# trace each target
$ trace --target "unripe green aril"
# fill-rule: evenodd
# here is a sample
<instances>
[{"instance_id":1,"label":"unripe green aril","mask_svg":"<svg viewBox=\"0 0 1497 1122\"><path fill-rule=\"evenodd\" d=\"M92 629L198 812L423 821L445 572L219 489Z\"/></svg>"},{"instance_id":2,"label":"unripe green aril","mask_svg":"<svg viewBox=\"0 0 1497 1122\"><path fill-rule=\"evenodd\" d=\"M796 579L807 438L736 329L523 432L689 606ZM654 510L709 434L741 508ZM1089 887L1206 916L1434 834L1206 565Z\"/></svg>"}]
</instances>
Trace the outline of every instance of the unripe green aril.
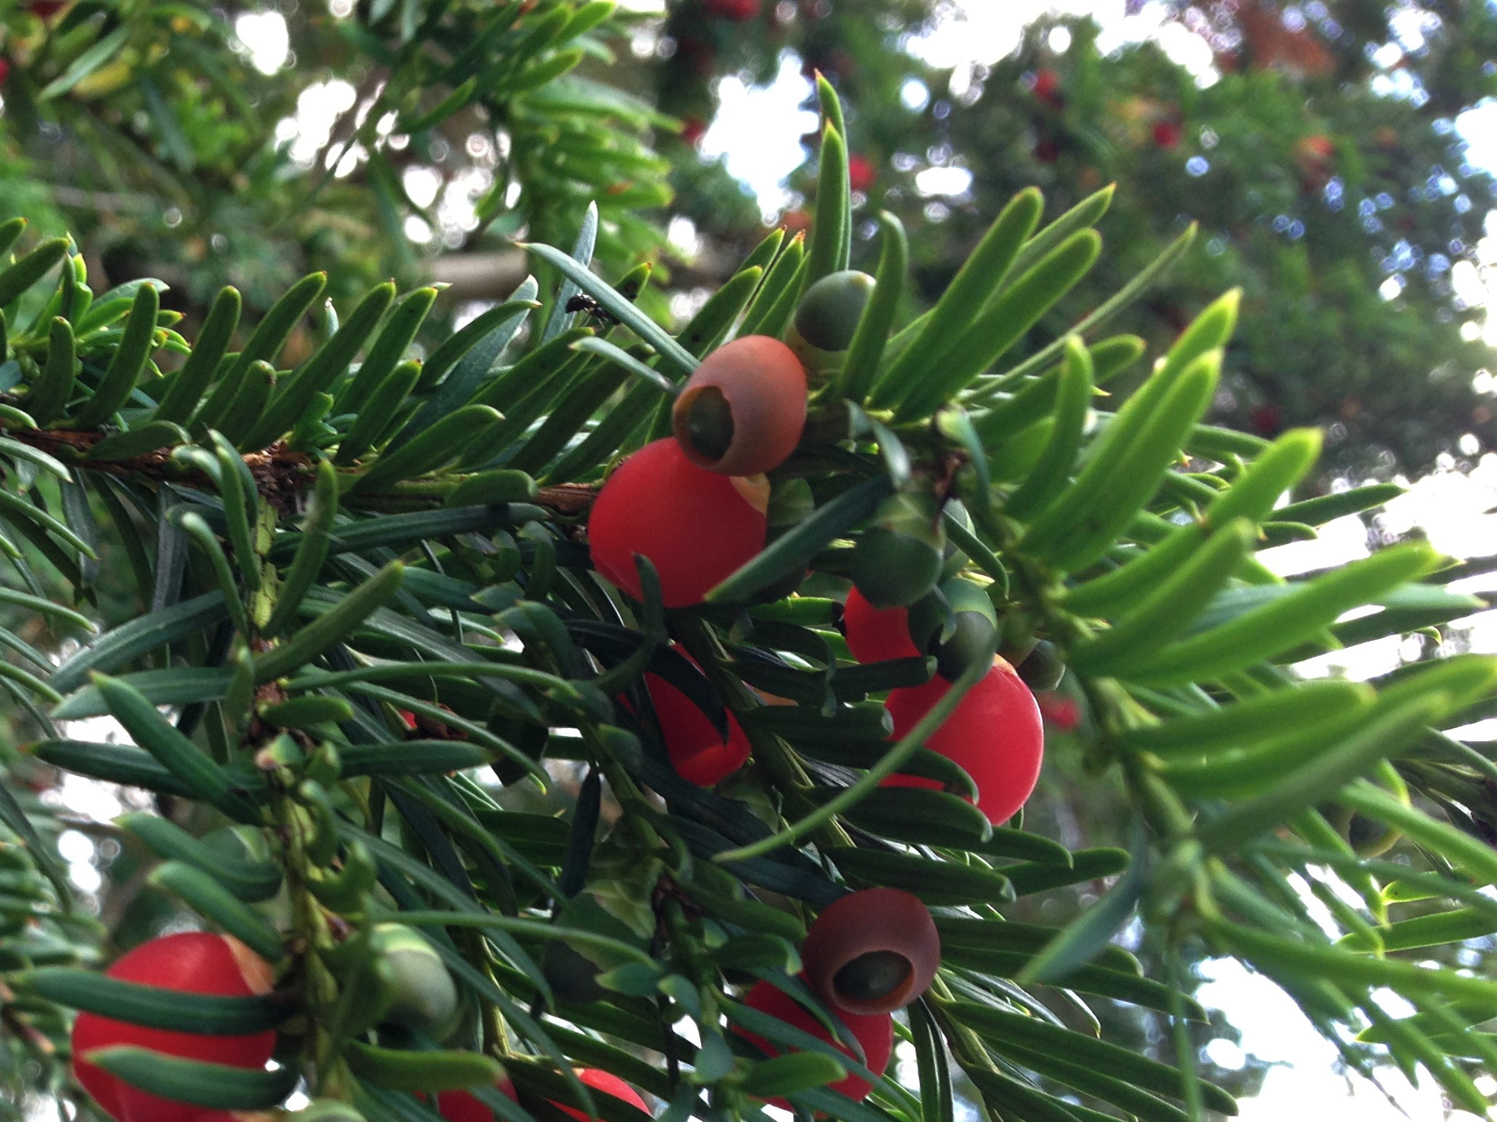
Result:
<instances>
[{"instance_id":1,"label":"unripe green aril","mask_svg":"<svg viewBox=\"0 0 1497 1122\"><path fill-rule=\"evenodd\" d=\"M388 1002L382 1015L383 1022L440 1036L445 1030L450 1028L458 1012L458 994L450 974L440 957L427 941L413 930L400 924L377 924L371 934L372 951L380 961L380 972L389 986Z\"/></svg>"},{"instance_id":2,"label":"unripe green aril","mask_svg":"<svg viewBox=\"0 0 1497 1122\"><path fill-rule=\"evenodd\" d=\"M772 485L767 511L768 528L777 529L798 524L815 511L815 500L808 481L802 477L774 481Z\"/></svg>"},{"instance_id":3,"label":"unripe green aril","mask_svg":"<svg viewBox=\"0 0 1497 1122\"><path fill-rule=\"evenodd\" d=\"M1018 675L1033 692L1043 692L1057 688L1064 676L1066 667L1053 643L1042 640L1036 643L1016 668Z\"/></svg>"},{"instance_id":4,"label":"unripe green aril","mask_svg":"<svg viewBox=\"0 0 1497 1122\"><path fill-rule=\"evenodd\" d=\"M943 562L944 536L933 499L928 496L900 494L886 500L877 513L874 525L860 537L853 554L851 577L858 589L875 608L884 609L911 605L929 592L938 580Z\"/></svg>"},{"instance_id":5,"label":"unripe green aril","mask_svg":"<svg viewBox=\"0 0 1497 1122\"><path fill-rule=\"evenodd\" d=\"M821 350L831 352L845 351L851 343L861 316L876 286L875 277L856 270L844 270L825 276L808 287L803 295L794 317L795 330L804 341Z\"/></svg>"},{"instance_id":6,"label":"unripe green aril","mask_svg":"<svg viewBox=\"0 0 1497 1122\"><path fill-rule=\"evenodd\" d=\"M929 591L939 576L941 558L939 549L928 540L894 530L875 529L865 532L855 549L852 565L852 579L864 596L877 608L886 609L912 604Z\"/></svg>"},{"instance_id":7,"label":"unripe green aril","mask_svg":"<svg viewBox=\"0 0 1497 1122\"><path fill-rule=\"evenodd\" d=\"M937 658L937 673L953 681L975 662L989 657L998 623L997 614L988 595L981 587L970 581L956 579L943 582L939 591L951 610L951 627L936 635L929 649Z\"/></svg>"},{"instance_id":8,"label":"unripe green aril","mask_svg":"<svg viewBox=\"0 0 1497 1122\"><path fill-rule=\"evenodd\" d=\"M974 663L990 657L994 624L988 617L978 612L964 611L956 613L954 631L950 638L938 644L936 651L937 673L953 682Z\"/></svg>"},{"instance_id":9,"label":"unripe green aril","mask_svg":"<svg viewBox=\"0 0 1497 1122\"><path fill-rule=\"evenodd\" d=\"M264 829L247 825L233 825L219 828L204 835L201 840L205 847L224 858L236 862L274 862L280 859Z\"/></svg>"}]
</instances>

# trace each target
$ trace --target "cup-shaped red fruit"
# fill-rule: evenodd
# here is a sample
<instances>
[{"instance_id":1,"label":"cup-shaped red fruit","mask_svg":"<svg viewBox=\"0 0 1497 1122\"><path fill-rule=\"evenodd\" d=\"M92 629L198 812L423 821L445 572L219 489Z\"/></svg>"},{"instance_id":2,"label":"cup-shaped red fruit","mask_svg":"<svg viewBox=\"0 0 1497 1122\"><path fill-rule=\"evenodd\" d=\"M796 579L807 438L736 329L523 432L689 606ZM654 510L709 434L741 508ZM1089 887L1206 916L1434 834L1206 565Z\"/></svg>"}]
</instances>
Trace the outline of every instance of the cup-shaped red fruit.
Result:
<instances>
[{"instance_id":1,"label":"cup-shaped red fruit","mask_svg":"<svg viewBox=\"0 0 1497 1122\"><path fill-rule=\"evenodd\" d=\"M952 760L968 772L978 788L977 806L994 825L1007 821L1024 804L1036 785L1043 757L1043 722L1034 696L1007 662L997 658L993 667L964 696L924 746ZM938 675L923 685L891 690L885 704L893 720L892 739L899 740L941 699L953 684ZM940 780L895 774L883 781L885 786L941 787Z\"/></svg>"},{"instance_id":2,"label":"cup-shaped red fruit","mask_svg":"<svg viewBox=\"0 0 1497 1122\"><path fill-rule=\"evenodd\" d=\"M846 1044L834 1038L815 1016L788 994L766 981L759 981L744 996L744 1004L832 1045L855 1061L857 1055ZM840 1019L862 1048L865 1068L882 1077L888 1065L893 1046L892 1018L887 1012L868 1016L841 1011ZM863 1100L872 1089L870 1083L854 1072L840 1081L830 1084L830 1088L855 1101ZM781 1046L736 1026L732 1030L771 1057L781 1055ZM786 1099L768 1099L769 1105L790 1109Z\"/></svg>"},{"instance_id":3,"label":"cup-shaped red fruit","mask_svg":"<svg viewBox=\"0 0 1497 1122\"><path fill-rule=\"evenodd\" d=\"M825 1003L844 1012L865 1016L891 1012L918 999L930 985L939 966L941 947L938 932L928 909L918 897L898 889L881 887L851 893L826 906L809 928L801 953L806 979Z\"/></svg>"},{"instance_id":4,"label":"cup-shaped red fruit","mask_svg":"<svg viewBox=\"0 0 1497 1122\"><path fill-rule=\"evenodd\" d=\"M474 1096L466 1091L441 1092L437 1097L438 1112L449 1122L496 1122L497 1115ZM578 1080L588 1087L621 1100L645 1113L650 1113L647 1104L633 1087L610 1073L599 1069L581 1068L574 1070ZM552 1106L580 1122L589 1122L589 1117L583 1110L551 1101ZM514 1087L507 1078L497 1084L501 1093L512 1100L518 1102Z\"/></svg>"},{"instance_id":5,"label":"cup-shaped red fruit","mask_svg":"<svg viewBox=\"0 0 1497 1122\"><path fill-rule=\"evenodd\" d=\"M76 1078L108 1115L120 1122L190 1122L229 1116L197 1105L165 1099L136 1088L87 1060L89 1052L119 1045L139 1046L166 1055L250 1069L262 1069L272 1054L276 1037L274 1030L245 1034L205 1034L150 1028L85 1012L76 1019L72 1035L73 1070ZM201 932L190 932L159 937L129 951L104 972L109 977L174 992L237 997L264 995L273 987L272 967L234 937Z\"/></svg>"},{"instance_id":6,"label":"cup-shaped red fruit","mask_svg":"<svg viewBox=\"0 0 1497 1122\"><path fill-rule=\"evenodd\" d=\"M807 380L799 359L783 342L767 336L751 335L736 339L708 354L683 387L672 408L672 430L685 455L698 466L727 475L745 476L769 472L785 461L799 442L806 420Z\"/></svg>"},{"instance_id":7,"label":"cup-shaped red fruit","mask_svg":"<svg viewBox=\"0 0 1497 1122\"><path fill-rule=\"evenodd\" d=\"M633 558L642 554L652 562L660 579L664 606L674 608L700 603L708 591L762 550L766 539L768 485L761 479L731 477L692 464L674 438L665 438L642 447L613 472L593 503L587 528L593 564L605 578L637 600L644 598Z\"/></svg>"},{"instance_id":8,"label":"cup-shaped red fruit","mask_svg":"<svg viewBox=\"0 0 1497 1122\"><path fill-rule=\"evenodd\" d=\"M698 786L711 787L742 767L750 755L751 747L746 734L732 714L728 714L728 735L725 741L704 712L684 694L664 678L654 673L645 673L645 685L657 718L670 762L679 775Z\"/></svg>"}]
</instances>

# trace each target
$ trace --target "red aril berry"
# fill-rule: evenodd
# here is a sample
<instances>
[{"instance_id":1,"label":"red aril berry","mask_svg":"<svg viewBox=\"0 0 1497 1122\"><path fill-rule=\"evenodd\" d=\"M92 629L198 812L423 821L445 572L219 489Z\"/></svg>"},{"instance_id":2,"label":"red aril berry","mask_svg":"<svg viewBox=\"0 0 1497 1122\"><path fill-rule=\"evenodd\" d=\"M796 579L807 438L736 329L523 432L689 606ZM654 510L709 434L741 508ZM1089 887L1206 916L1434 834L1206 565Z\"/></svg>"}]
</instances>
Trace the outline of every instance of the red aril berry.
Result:
<instances>
[{"instance_id":1,"label":"red aril berry","mask_svg":"<svg viewBox=\"0 0 1497 1122\"><path fill-rule=\"evenodd\" d=\"M1152 131L1153 139L1156 147L1166 150L1172 150L1179 146L1182 136L1182 129L1179 123L1172 121L1159 121L1154 124Z\"/></svg>"},{"instance_id":2,"label":"red aril berry","mask_svg":"<svg viewBox=\"0 0 1497 1122\"><path fill-rule=\"evenodd\" d=\"M994 825L1007 821L1024 804L1036 785L1043 756L1043 722L1034 696L1008 663L998 658L991 670L970 689L924 746L954 761L970 775L979 790L976 804ZM893 741L903 737L945 694L952 684L938 675L923 685L892 690L885 704L893 720ZM941 787L939 780L895 774L883 781L885 786Z\"/></svg>"},{"instance_id":3,"label":"red aril berry","mask_svg":"<svg viewBox=\"0 0 1497 1122\"><path fill-rule=\"evenodd\" d=\"M88 1052L118 1045L135 1045L167 1055L250 1069L262 1069L275 1048L275 1031L233 1035L202 1034L150 1028L84 1012L78 1015L72 1034L73 1071L78 1081L116 1122L204 1122L208 1118L228 1118L224 1112L212 1112L202 1106L169 1100L140 1090L87 1061ZM190 931L154 939L128 952L104 972L109 977L174 992L240 997L262 995L272 989L272 967L232 936Z\"/></svg>"},{"instance_id":4,"label":"red aril berry","mask_svg":"<svg viewBox=\"0 0 1497 1122\"><path fill-rule=\"evenodd\" d=\"M873 162L866 156L855 153L848 156L849 184L852 191L867 192L876 180L877 169Z\"/></svg>"},{"instance_id":5,"label":"red aril berry","mask_svg":"<svg viewBox=\"0 0 1497 1122\"><path fill-rule=\"evenodd\" d=\"M612 473L593 503L588 524L589 548L597 571L636 600L643 596L634 560L636 552L649 558L659 575L664 605L672 608L701 603L707 592L765 547L768 487L764 480L729 477L692 464L674 438L664 438L643 447Z\"/></svg>"},{"instance_id":6,"label":"red aril berry","mask_svg":"<svg viewBox=\"0 0 1497 1122\"><path fill-rule=\"evenodd\" d=\"M693 147L698 145L708 128L707 122L699 116L689 116L683 119L680 137L683 142Z\"/></svg>"},{"instance_id":7,"label":"red aril berry","mask_svg":"<svg viewBox=\"0 0 1497 1122\"><path fill-rule=\"evenodd\" d=\"M759 981L744 996L744 1004L830 1044L851 1058L857 1058L852 1050L832 1036L814 1016L787 994L767 981ZM866 1016L844 1012L839 1017L863 1049L865 1066L876 1075L882 1075L887 1067L893 1048L892 1016L885 1012ZM864 1100L871 1090L871 1084L856 1074L850 1074L829 1087L855 1101ZM771 1057L781 1055L781 1046L736 1026L732 1030ZM768 1100L770 1106L790 1109L787 1100L777 1098Z\"/></svg>"},{"instance_id":8,"label":"red aril berry","mask_svg":"<svg viewBox=\"0 0 1497 1122\"><path fill-rule=\"evenodd\" d=\"M908 626L909 609L904 607L878 609L854 586L848 594L843 610L843 625L847 644L853 655L861 663L866 663L919 656L921 652L910 637Z\"/></svg>"},{"instance_id":9,"label":"red aril berry","mask_svg":"<svg viewBox=\"0 0 1497 1122\"><path fill-rule=\"evenodd\" d=\"M794 451L806 423L807 375L795 353L781 341L767 336L749 335L733 340L710 353L688 379L672 409L672 431L686 457L699 466L726 475L749 476L774 470Z\"/></svg>"},{"instance_id":10,"label":"red aril berry","mask_svg":"<svg viewBox=\"0 0 1497 1122\"><path fill-rule=\"evenodd\" d=\"M1059 75L1052 69L1045 68L1039 70L1034 74L1031 89L1037 98L1054 108L1059 109L1063 107L1064 99L1061 93L1061 83Z\"/></svg>"},{"instance_id":11,"label":"red aril berry","mask_svg":"<svg viewBox=\"0 0 1497 1122\"><path fill-rule=\"evenodd\" d=\"M756 18L760 11L760 0L707 0L706 11L711 15L730 20L742 22Z\"/></svg>"},{"instance_id":12,"label":"red aril berry","mask_svg":"<svg viewBox=\"0 0 1497 1122\"><path fill-rule=\"evenodd\" d=\"M449 1122L496 1122L496 1114L479 1099L468 1091L454 1090L437 1093L436 1100L438 1113ZM501 1094L518 1104L518 1099L513 1085L508 1078L501 1078L496 1085Z\"/></svg>"},{"instance_id":13,"label":"red aril berry","mask_svg":"<svg viewBox=\"0 0 1497 1122\"><path fill-rule=\"evenodd\" d=\"M728 715L729 736L725 742L704 712L684 694L664 678L654 673L646 673L644 681L657 717L670 761L677 773L690 782L703 787L713 786L743 766L752 751L747 736L732 714Z\"/></svg>"},{"instance_id":14,"label":"red aril berry","mask_svg":"<svg viewBox=\"0 0 1497 1122\"><path fill-rule=\"evenodd\" d=\"M606 1071L589 1068L575 1069L575 1073L580 1082L593 1089L614 1097L648 1114L650 1109L637 1091L625 1081ZM581 1122L589 1122L589 1116L582 1110L558 1103L552 1102L560 1111Z\"/></svg>"},{"instance_id":15,"label":"red aril berry","mask_svg":"<svg viewBox=\"0 0 1497 1122\"><path fill-rule=\"evenodd\" d=\"M449 1122L497 1122L497 1116L475 1096L465 1091L450 1091L437 1094L437 1111ZM648 1114L649 1107L633 1087L610 1073L599 1069L580 1068L574 1070L578 1080L588 1087L616 1098ZM589 1116L580 1109L548 1100L550 1105L580 1122L590 1122ZM512 1083L507 1078L499 1081L497 1086L502 1094L514 1101L519 1101Z\"/></svg>"},{"instance_id":16,"label":"red aril berry","mask_svg":"<svg viewBox=\"0 0 1497 1122\"><path fill-rule=\"evenodd\" d=\"M895 888L872 888L845 895L823 909L809 928L801 953L807 980L824 1003L844 1012L865 1016L891 1012L915 1001L927 990L939 966L942 945L930 911L918 897Z\"/></svg>"},{"instance_id":17,"label":"red aril berry","mask_svg":"<svg viewBox=\"0 0 1497 1122\"><path fill-rule=\"evenodd\" d=\"M1265 437L1275 435L1282 426L1282 411L1278 405L1270 403L1254 407L1249 414L1249 422L1255 431Z\"/></svg>"},{"instance_id":18,"label":"red aril berry","mask_svg":"<svg viewBox=\"0 0 1497 1122\"><path fill-rule=\"evenodd\" d=\"M7 79L10 71L10 65L7 59L0 57L0 85L3 85Z\"/></svg>"},{"instance_id":19,"label":"red aril berry","mask_svg":"<svg viewBox=\"0 0 1497 1122\"><path fill-rule=\"evenodd\" d=\"M65 7L67 0L33 0L28 6L28 10L42 20L49 20Z\"/></svg>"},{"instance_id":20,"label":"red aril berry","mask_svg":"<svg viewBox=\"0 0 1497 1122\"><path fill-rule=\"evenodd\" d=\"M1037 698L1043 718L1062 731L1073 731L1080 726L1080 707L1074 699L1059 697L1051 692Z\"/></svg>"}]
</instances>

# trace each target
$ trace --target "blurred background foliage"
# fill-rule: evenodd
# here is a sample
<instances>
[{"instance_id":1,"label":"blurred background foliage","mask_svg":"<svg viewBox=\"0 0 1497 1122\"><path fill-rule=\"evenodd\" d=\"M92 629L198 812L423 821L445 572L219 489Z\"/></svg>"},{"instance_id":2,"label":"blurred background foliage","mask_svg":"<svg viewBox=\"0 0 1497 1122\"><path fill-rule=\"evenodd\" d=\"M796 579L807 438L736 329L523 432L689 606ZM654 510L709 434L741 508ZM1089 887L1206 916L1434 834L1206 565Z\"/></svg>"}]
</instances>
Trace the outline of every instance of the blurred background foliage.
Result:
<instances>
[{"instance_id":1,"label":"blurred background foliage","mask_svg":"<svg viewBox=\"0 0 1497 1122\"><path fill-rule=\"evenodd\" d=\"M335 299L382 277L453 282L449 304L502 297L524 275L507 241L516 235L566 245L589 198L603 207L601 262L614 275L641 256L677 269L659 271L643 299L661 318L678 317L757 242L766 219L800 226L814 173L809 134L784 207L751 193L727 171L721 148L749 153L767 137L709 135L724 81L765 87L788 69L827 75L845 101L855 143L850 168L864 226L855 256L871 268L872 219L880 208L897 213L912 236L920 303L940 292L1003 200L1032 183L1063 208L1105 183L1117 182L1104 264L1032 335L1043 340L1133 274L1188 222L1199 222L1205 248L1179 267L1132 329L1166 342L1215 293L1242 286L1246 312L1215 409L1221 420L1269 436L1301 423L1328 428L1327 468L1358 476L1421 472L1447 456L1469 462L1491 444L1492 387L1484 329L1485 221L1494 187L1480 135L1491 135L1497 17L1488 3L1132 3L1141 38L1126 40L1086 16L1038 16L984 62L942 63L939 31L958 11L948 0L677 0L611 13L607 4L380 0L211 8L194 4L24 3L0 3L5 110L0 122L0 212L41 216L49 232L75 231L112 284L148 274L175 284L167 304L188 312L225 282L239 286L252 313L318 261L347 261Z\"/></svg>"}]
</instances>

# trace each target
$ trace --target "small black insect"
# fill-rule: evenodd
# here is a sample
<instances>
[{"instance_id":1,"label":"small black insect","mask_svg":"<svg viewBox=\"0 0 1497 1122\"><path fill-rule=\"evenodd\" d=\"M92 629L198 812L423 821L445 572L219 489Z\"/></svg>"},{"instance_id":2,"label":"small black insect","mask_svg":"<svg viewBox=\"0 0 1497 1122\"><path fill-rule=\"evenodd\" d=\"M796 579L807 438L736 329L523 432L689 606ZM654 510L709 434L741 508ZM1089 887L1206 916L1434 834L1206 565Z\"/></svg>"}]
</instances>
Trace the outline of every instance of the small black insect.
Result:
<instances>
[{"instance_id":1,"label":"small black insect","mask_svg":"<svg viewBox=\"0 0 1497 1122\"><path fill-rule=\"evenodd\" d=\"M610 326L615 326L619 323L618 319L593 297L584 293L580 293L571 297L564 306L564 310L568 313L580 312L593 317L599 321Z\"/></svg>"}]
</instances>

